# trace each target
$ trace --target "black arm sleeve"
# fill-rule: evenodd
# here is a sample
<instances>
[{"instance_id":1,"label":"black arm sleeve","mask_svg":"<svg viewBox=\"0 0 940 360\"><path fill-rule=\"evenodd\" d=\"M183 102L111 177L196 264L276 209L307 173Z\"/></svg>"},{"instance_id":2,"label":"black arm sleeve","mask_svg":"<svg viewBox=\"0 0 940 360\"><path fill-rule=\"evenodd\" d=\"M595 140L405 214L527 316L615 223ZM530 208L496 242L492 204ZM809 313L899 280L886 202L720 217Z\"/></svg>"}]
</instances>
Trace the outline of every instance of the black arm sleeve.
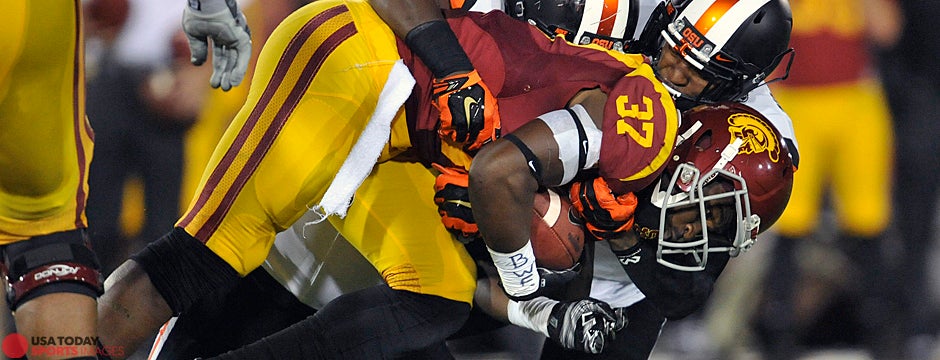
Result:
<instances>
[{"instance_id":1,"label":"black arm sleeve","mask_svg":"<svg viewBox=\"0 0 940 360\"><path fill-rule=\"evenodd\" d=\"M704 306L713 289L715 282L727 263L729 255L720 253L711 253L705 271L682 271L669 268L660 264L656 260L656 249L654 241L640 241L636 246L624 251L614 251L624 269L639 289L668 320L676 320L686 317Z\"/></svg>"},{"instance_id":2,"label":"black arm sleeve","mask_svg":"<svg viewBox=\"0 0 940 360\"><path fill-rule=\"evenodd\" d=\"M468 56L460 44L456 36L445 20L434 20L419 25L409 31L404 40L408 46L428 67L436 78L443 78L450 74L457 72L471 72L474 68Z\"/></svg>"}]
</instances>

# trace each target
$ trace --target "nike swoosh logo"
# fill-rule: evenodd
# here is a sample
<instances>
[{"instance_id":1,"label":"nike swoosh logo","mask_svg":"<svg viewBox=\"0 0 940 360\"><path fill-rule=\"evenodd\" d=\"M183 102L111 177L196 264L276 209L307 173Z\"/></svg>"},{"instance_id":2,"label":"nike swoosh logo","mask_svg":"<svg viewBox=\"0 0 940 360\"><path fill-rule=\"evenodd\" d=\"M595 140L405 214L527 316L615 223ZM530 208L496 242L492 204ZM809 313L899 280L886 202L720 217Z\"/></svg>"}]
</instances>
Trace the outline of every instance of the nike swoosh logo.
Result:
<instances>
[{"instance_id":1,"label":"nike swoosh logo","mask_svg":"<svg viewBox=\"0 0 940 360\"><path fill-rule=\"evenodd\" d=\"M475 99L470 97L464 98L464 106L465 116L467 124L467 131L469 135L470 130L470 126L473 118L472 114L474 105L478 105L478 101Z\"/></svg>"},{"instance_id":2,"label":"nike swoosh logo","mask_svg":"<svg viewBox=\"0 0 940 360\"><path fill-rule=\"evenodd\" d=\"M537 171L535 164L533 160L529 160L527 163L528 167L529 166L533 173L536 173Z\"/></svg>"}]
</instances>

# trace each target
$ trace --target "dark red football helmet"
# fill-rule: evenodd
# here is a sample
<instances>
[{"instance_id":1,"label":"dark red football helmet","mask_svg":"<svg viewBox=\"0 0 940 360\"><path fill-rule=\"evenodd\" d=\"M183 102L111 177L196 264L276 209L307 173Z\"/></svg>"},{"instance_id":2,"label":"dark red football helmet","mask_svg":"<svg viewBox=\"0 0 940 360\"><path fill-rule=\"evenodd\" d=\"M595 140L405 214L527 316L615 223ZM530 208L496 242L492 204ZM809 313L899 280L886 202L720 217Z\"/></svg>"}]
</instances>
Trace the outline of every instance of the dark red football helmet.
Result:
<instances>
[{"instance_id":1,"label":"dark red football helmet","mask_svg":"<svg viewBox=\"0 0 940 360\"><path fill-rule=\"evenodd\" d=\"M758 234L770 227L782 215L792 191L794 167L790 152L780 133L771 122L754 110L740 103L720 103L700 106L684 113L675 151L651 197L652 203L660 208L657 259L664 265L680 270L695 271L704 269L709 252L726 252L735 257L752 246ZM695 240L675 240L664 232L667 212L697 207L703 233ZM716 225L714 215L717 208L728 209L721 226ZM686 257L680 262L670 260L670 254L691 254L692 262ZM710 231L714 238L721 237L725 241L709 241Z\"/></svg>"}]
</instances>

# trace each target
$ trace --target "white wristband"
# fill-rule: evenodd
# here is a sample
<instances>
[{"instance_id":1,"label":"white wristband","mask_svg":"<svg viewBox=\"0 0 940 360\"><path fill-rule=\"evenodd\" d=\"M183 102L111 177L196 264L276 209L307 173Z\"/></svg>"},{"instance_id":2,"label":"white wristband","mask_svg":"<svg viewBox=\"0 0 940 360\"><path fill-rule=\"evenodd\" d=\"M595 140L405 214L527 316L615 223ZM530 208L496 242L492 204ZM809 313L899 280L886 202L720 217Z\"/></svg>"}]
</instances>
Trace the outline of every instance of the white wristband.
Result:
<instances>
[{"instance_id":1,"label":"white wristband","mask_svg":"<svg viewBox=\"0 0 940 360\"><path fill-rule=\"evenodd\" d=\"M515 297L519 297L531 294L538 290L540 285L540 277L537 271L535 257L530 240L523 247L511 253L503 253L495 251L487 247L501 280L505 292L511 296Z\"/></svg>"}]
</instances>

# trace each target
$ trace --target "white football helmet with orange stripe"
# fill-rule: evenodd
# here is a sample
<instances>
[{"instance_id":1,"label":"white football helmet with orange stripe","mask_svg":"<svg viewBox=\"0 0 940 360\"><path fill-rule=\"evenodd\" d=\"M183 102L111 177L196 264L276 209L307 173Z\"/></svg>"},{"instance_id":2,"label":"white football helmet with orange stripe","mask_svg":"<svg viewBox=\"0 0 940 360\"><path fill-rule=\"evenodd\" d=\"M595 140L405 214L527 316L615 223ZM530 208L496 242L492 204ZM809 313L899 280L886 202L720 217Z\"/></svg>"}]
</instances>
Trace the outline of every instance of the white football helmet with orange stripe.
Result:
<instances>
[{"instance_id":1,"label":"white football helmet with orange stripe","mask_svg":"<svg viewBox=\"0 0 940 360\"><path fill-rule=\"evenodd\" d=\"M639 35L642 29L642 21L652 13L658 0L506 0L506 12L516 18L525 20L538 27L551 36L560 36L571 43L583 45L594 43L613 50L624 51L631 47L634 37Z\"/></svg>"},{"instance_id":2,"label":"white football helmet with orange stripe","mask_svg":"<svg viewBox=\"0 0 940 360\"><path fill-rule=\"evenodd\" d=\"M665 47L669 46L699 71L709 84L699 96L693 100L697 102L742 101L751 90L765 83L766 78L777 66L787 54L791 54L785 73L780 79L785 78L793 58L789 42L792 25L792 17L788 0L673 0L658 8L645 29L642 38L658 35L660 47L654 57L654 64Z\"/></svg>"}]
</instances>

